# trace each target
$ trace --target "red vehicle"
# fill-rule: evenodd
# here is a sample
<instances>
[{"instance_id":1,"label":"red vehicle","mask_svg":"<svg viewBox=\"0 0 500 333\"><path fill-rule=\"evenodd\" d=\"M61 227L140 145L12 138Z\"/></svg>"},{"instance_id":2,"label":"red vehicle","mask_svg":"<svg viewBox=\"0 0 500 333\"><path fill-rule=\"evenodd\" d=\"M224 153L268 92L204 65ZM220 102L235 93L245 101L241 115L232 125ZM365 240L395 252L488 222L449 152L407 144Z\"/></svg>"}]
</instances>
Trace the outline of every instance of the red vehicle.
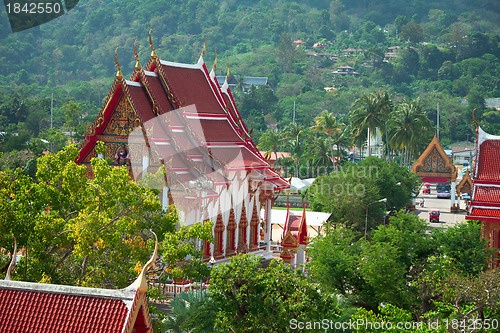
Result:
<instances>
[{"instance_id":1,"label":"red vehicle","mask_svg":"<svg viewBox=\"0 0 500 333\"><path fill-rule=\"evenodd\" d=\"M425 188L423 189L423 193L425 193L430 194L431 192L431 188L430 190L431 185L430 183L426 183L424 184Z\"/></svg>"},{"instance_id":2,"label":"red vehicle","mask_svg":"<svg viewBox=\"0 0 500 333\"><path fill-rule=\"evenodd\" d=\"M439 210L432 210L429 214L429 222L439 222L440 212Z\"/></svg>"}]
</instances>

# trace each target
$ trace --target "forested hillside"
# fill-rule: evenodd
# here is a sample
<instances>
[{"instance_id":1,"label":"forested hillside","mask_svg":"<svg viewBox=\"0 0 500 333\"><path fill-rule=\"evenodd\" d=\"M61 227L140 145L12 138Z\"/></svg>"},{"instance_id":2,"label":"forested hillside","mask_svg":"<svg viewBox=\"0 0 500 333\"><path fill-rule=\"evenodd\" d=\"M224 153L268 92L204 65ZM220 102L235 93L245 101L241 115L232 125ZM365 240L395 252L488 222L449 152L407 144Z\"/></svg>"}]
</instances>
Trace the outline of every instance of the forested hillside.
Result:
<instances>
[{"instance_id":1,"label":"forested hillside","mask_svg":"<svg viewBox=\"0 0 500 333\"><path fill-rule=\"evenodd\" d=\"M152 38L160 58L167 60L194 63L200 55L205 37L207 48L205 59L209 66L214 62L216 49L218 56L217 75L226 75L226 61L231 65L231 73L241 76L267 76L275 89L254 88L247 94L235 91L240 111L258 139L268 128L284 129L291 121L295 101L296 122L306 127L313 125L315 118L325 109L345 123L355 101L366 93L385 91L396 103L406 97L417 99L431 121L435 121L437 104L440 103L442 140L446 144L465 140L471 133L472 107L478 107L476 117L491 132L500 134L500 112L486 107L484 98L500 98L500 26L500 2L493 0L443 0L439 1L361 0L308 0L297 2L273 0L251 1L233 0L185 1L81 0L74 9L56 20L22 32L11 33L4 7L0 11L0 152L21 149L28 142L34 150L38 143L30 138L41 137L51 142L51 149L65 144L60 131L75 132L74 139L80 140L85 131L85 123L93 120L110 88L110 83L115 73L114 50L119 43L118 58L125 76L133 71L134 61L133 42L138 38L138 53L144 63L149 58L150 48L147 39L149 28L153 27ZM331 74L341 65L350 65L360 77ZM54 93L54 112L51 131L50 96ZM345 49L355 49L354 54L346 55Z\"/></svg>"}]
</instances>

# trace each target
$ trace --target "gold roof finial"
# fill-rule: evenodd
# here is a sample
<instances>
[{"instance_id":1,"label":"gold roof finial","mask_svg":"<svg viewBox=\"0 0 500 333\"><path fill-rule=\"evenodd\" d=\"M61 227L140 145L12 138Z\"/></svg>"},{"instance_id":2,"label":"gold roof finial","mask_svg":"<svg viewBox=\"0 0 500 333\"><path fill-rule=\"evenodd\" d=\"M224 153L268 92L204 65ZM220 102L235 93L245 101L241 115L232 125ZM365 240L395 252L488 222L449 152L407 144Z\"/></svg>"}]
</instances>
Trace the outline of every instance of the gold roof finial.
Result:
<instances>
[{"instance_id":1,"label":"gold roof finial","mask_svg":"<svg viewBox=\"0 0 500 333\"><path fill-rule=\"evenodd\" d=\"M157 57L157 56L154 46L152 42L151 31L152 33L152 25L149 32L149 42L152 49L151 57Z\"/></svg>"},{"instance_id":2,"label":"gold roof finial","mask_svg":"<svg viewBox=\"0 0 500 333\"><path fill-rule=\"evenodd\" d=\"M227 70L226 81L230 80L229 79L230 73L230 66L228 62L227 63Z\"/></svg>"},{"instance_id":3,"label":"gold roof finial","mask_svg":"<svg viewBox=\"0 0 500 333\"><path fill-rule=\"evenodd\" d=\"M149 268L154 265L155 262L158 257L157 253L158 247L158 241L157 236L151 229L150 232L154 235L155 239L155 246L153 254L149 261L146 263L142 270L140 274L133 284L126 288L127 289L134 289L144 293L147 291L148 287L146 277L146 273Z\"/></svg>"},{"instance_id":4,"label":"gold roof finial","mask_svg":"<svg viewBox=\"0 0 500 333\"><path fill-rule=\"evenodd\" d=\"M10 281L11 279L11 272L12 270L15 266L17 259L17 241L14 235L12 235L14 239L14 250L13 250L11 262L7 270L6 276L5 276L4 280Z\"/></svg>"},{"instance_id":5,"label":"gold roof finial","mask_svg":"<svg viewBox=\"0 0 500 333\"><path fill-rule=\"evenodd\" d=\"M476 120L475 118L475 114L476 108L474 108L472 112L473 120L473 121L476 126L476 133L478 133L479 124Z\"/></svg>"},{"instance_id":6,"label":"gold roof finial","mask_svg":"<svg viewBox=\"0 0 500 333\"><path fill-rule=\"evenodd\" d=\"M123 75L121 71L121 68L118 62L117 55L117 51L119 47L119 45L117 45L117 47L115 51L115 66L118 67L118 71L116 75L118 77L123 77Z\"/></svg>"},{"instance_id":7,"label":"gold roof finial","mask_svg":"<svg viewBox=\"0 0 500 333\"><path fill-rule=\"evenodd\" d=\"M200 57L203 57L205 55L206 49L206 41L204 35L203 37L204 43L202 52Z\"/></svg>"},{"instance_id":8,"label":"gold roof finial","mask_svg":"<svg viewBox=\"0 0 500 333\"><path fill-rule=\"evenodd\" d=\"M215 61L213 66L212 69L214 72L215 74L217 63L217 52L215 49Z\"/></svg>"},{"instance_id":9,"label":"gold roof finial","mask_svg":"<svg viewBox=\"0 0 500 333\"><path fill-rule=\"evenodd\" d=\"M136 45L137 41L137 37L134 43L134 53L136 60L135 69L141 69L141 66L139 58L137 51Z\"/></svg>"}]
</instances>

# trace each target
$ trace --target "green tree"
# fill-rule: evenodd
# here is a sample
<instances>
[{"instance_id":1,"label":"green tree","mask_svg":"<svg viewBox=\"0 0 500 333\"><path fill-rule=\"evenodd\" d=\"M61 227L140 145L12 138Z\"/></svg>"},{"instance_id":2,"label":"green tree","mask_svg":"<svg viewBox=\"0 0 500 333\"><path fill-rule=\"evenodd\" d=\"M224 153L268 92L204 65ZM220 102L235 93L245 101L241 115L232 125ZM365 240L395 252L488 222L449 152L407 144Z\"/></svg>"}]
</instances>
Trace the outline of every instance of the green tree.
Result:
<instances>
[{"instance_id":1,"label":"green tree","mask_svg":"<svg viewBox=\"0 0 500 333\"><path fill-rule=\"evenodd\" d=\"M287 332L292 331L291 324L293 320L300 321L319 321L326 318L333 320L338 317L339 312L334 298L325 293L320 293L315 285L311 284L299 271L295 271L288 265L273 259L267 268L261 267L261 258L250 255L239 255L226 262L212 269L212 279L209 290L209 295L217 312L216 319L216 327L224 331L243 332Z\"/></svg>"},{"instance_id":2,"label":"green tree","mask_svg":"<svg viewBox=\"0 0 500 333\"><path fill-rule=\"evenodd\" d=\"M411 21L401 27L400 38L406 41L407 40L411 42L412 43L417 44L423 41L424 39L424 32L423 27L419 24L413 21Z\"/></svg>"},{"instance_id":3,"label":"green tree","mask_svg":"<svg viewBox=\"0 0 500 333\"><path fill-rule=\"evenodd\" d=\"M279 166L279 162L277 152L282 147L282 143L283 139L281 134L276 128L275 130L269 129L260 137L257 147L262 150L266 150L269 152L274 152L276 159L276 165Z\"/></svg>"},{"instance_id":4,"label":"green tree","mask_svg":"<svg viewBox=\"0 0 500 333\"><path fill-rule=\"evenodd\" d=\"M328 112L329 111L324 110L320 115L315 118L315 125L310 129L314 132L317 132L326 134L328 138L331 154L331 162L333 163L333 167L335 167L335 158L333 152L333 146L332 137L338 138L343 132L344 127L345 129L345 124L338 122L336 118L333 114ZM337 149L337 155L340 156L340 147L338 144Z\"/></svg>"},{"instance_id":5,"label":"green tree","mask_svg":"<svg viewBox=\"0 0 500 333\"><path fill-rule=\"evenodd\" d=\"M402 155L401 164L404 165L409 165L411 158L411 154L415 152L415 148L417 143L421 137L431 130L430 122L426 115L422 110L418 100L406 99L396 105L396 109L390 120L390 127L389 142L392 148L402 150L401 157Z\"/></svg>"},{"instance_id":6,"label":"green tree","mask_svg":"<svg viewBox=\"0 0 500 333\"><path fill-rule=\"evenodd\" d=\"M385 109L381 107L379 96L373 93L371 94L367 94L362 96L355 101L353 105L353 109L350 115L350 121L353 128L355 128L355 136L361 136L362 132L369 131L371 137L378 127L383 134L385 126L384 122L386 119ZM368 156L371 156L370 138L368 138Z\"/></svg>"},{"instance_id":7,"label":"green tree","mask_svg":"<svg viewBox=\"0 0 500 333\"><path fill-rule=\"evenodd\" d=\"M9 235L14 234L19 240L20 247L26 248L26 255L17 267L17 275L28 281L49 281L53 283L116 288L125 287L136 274L133 269L136 264L145 262L150 255L154 242L142 230L151 229L161 236L174 230L176 218L163 212L156 194L152 191L141 188L131 180L126 168L112 168L104 160L96 159L92 162L94 178L89 180L85 175L86 167L77 165L73 162L77 152L76 146L70 146L55 155L47 154L38 160L36 177L38 182L33 184L30 179L17 174L8 194L11 198L6 207L6 214L0 223L5 232L2 235L2 243L8 242Z\"/></svg>"}]
</instances>

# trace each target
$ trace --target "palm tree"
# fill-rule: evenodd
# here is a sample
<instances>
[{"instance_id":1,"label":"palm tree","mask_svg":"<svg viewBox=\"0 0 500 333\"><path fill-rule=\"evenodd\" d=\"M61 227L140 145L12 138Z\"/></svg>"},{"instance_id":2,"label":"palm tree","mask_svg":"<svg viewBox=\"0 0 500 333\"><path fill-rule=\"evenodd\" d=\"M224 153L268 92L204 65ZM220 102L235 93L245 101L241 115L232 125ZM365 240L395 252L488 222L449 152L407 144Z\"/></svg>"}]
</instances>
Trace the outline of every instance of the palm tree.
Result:
<instances>
[{"instance_id":1,"label":"palm tree","mask_svg":"<svg viewBox=\"0 0 500 333\"><path fill-rule=\"evenodd\" d=\"M331 162L330 152L331 152L329 140L327 140L323 137L317 136L312 138L312 143L311 148L308 152L309 157L313 160L313 166L316 167L316 171L319 173L320 168L326 171Z\"/></svg>"},{"instance_id":2,"label":"palm tree","mask_svg":"<svg viewBox=\"0 0 500 333\"><path fill-rule=\"evenodd\" d=\"M385 137L385 143L387 151L388 153L389 151L389 146L387 126L388 120L389 120L394 107L392 101L389 96L389 94L385 91L383 92L377 92L375 95L377 99L377 101L378 107L382 114L385 126L385 131L384 129Z\"/></svg>"},{"instance_id":3,"label":"palm tree","mask_svg":"<svg viewBox=\"0 0 500 333\"><path fill-rule=\"evenodd\" d=\"M303 151L303 147L301 143L301 137L305 134L304 130L300 124L289 124L284 130L284 136L287 141L287 145L293 159L295 163L295 176L298 177L298 170L300 157L302 156Z\"/></svg>"},{"instance_id":4,"label":"palm tree","mask_svg":"<svg viewBox=\"0 0 500 333\"><path fill-rule=\"evenodd\" d=\"M265 150L269 152L274 152L276 160L276 166L279 166L279 162L277 154L279 148L282 146L283 136L277 129L269 129L260 137L259 142L257 146L260 150Z\"/></svg>"},{"instance_id":5,"label":"palm tree","mask_svg":"<svg viewBox=\"0 0 500 333\"><path fill-rule=\"evenodd\" d=\"M372 93L372 94L363 95L354 102L353 107L354 109L351 114L350 118L352 126L356 129L354 133L356 136L360 136L362 132L368 131L371 133L368 137L368 156L371 156L370 138L372 133L378 128L383 128L385 115L379 103L379 100L376 94Z\"/></svg>"},{"instance_id":6,"label":"palm tree","mask_svg":"<svg viewBox=\"0 0 500 333\"><path fill-rule=\"evenodd\" d=\"M338 138L342 135L345 124L338 122L335 116L331 113L326 110L324 110L320 115L315 118L315 125L311 127L312 132L316 132L325 133L328 137L330 147L331 157L332 163L335 168L335 161L333 152L333 148L332 137ZM340 154L339 145L337 145L338 156Z\"/></svg>"},{"instance_id":7,"label":"palm tree","mask_svg":"<svg viewBox=\"0 0 500 333\"><path fill-rule=\"evenodd\" d=\"M391 131L389 141L392 147L402 151L401 165L408 165L410 158L410 154L413 150L418 139L431 129L431 124L425 113L421 108L418 100L406 99L396 106L396 110L390 120Z\"/></svg>"}]
</instances>

